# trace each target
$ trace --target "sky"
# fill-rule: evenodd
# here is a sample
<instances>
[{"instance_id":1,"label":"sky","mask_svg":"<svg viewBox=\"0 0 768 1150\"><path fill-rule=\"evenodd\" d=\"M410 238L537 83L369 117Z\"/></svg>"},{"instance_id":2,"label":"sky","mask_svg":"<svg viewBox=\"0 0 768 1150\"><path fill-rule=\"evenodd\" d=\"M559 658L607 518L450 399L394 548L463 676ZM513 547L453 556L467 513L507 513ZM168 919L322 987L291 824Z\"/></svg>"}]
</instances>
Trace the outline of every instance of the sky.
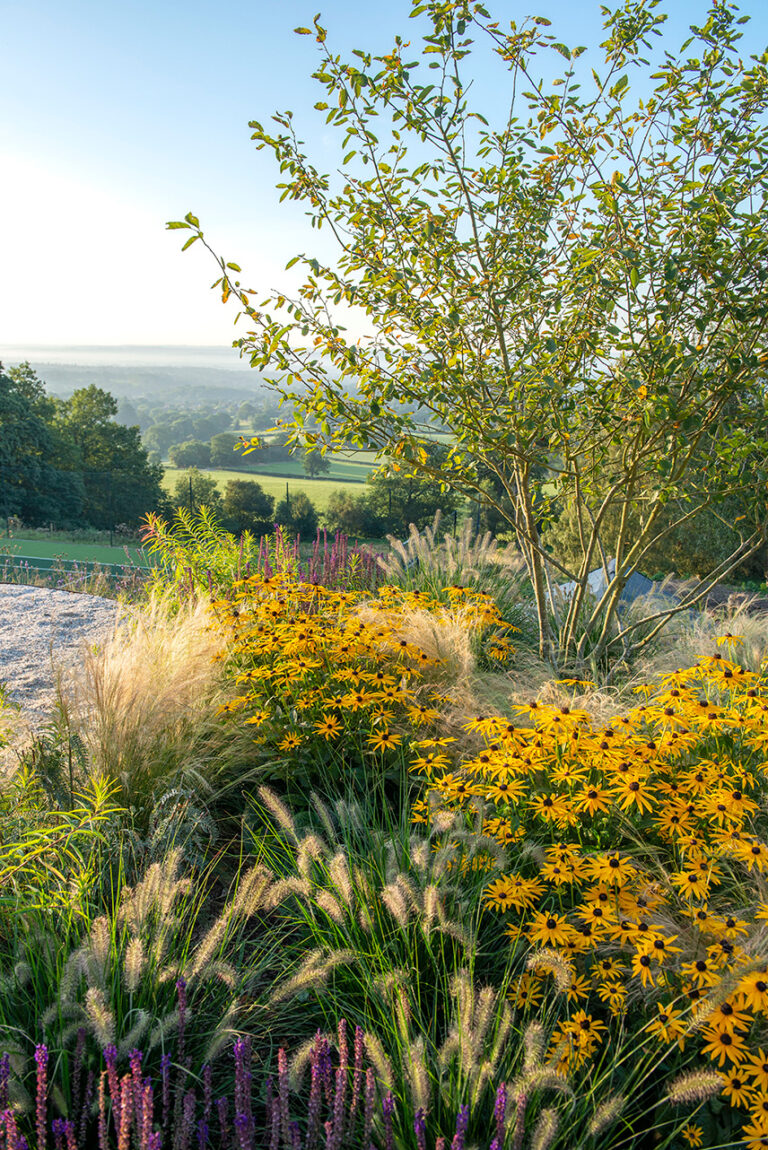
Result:
<instances>
[{"instance_id":1,"label":"sky","mask_svg":"<svg viewBox=\"0 0 768 1150\"><path fill-rule=\"evenodd\" d=\"M181 254L184 232L166 232L165 223L193 210L216 252L243 266L243 281L260 292L286 283L284 265L297 252L317 253L318 241L298 205L280 204L274 162L250 142L249 120L267 121L274 110L291 108L319 166L335 153L322 117L311 108L324 94L310 77L319 59L313 37L294 35L293 27L310 24L318 4L334 50L344 53L357 46L377 53L388 50L396 33L419 43L419 21L409 20L410 0L389 0L375 4L345 0L184 0L0 0L3 58L0 74L0 344L21 347L61 345L190 345L228 347L241 330L232 326L236 308L223 306L210 287L218 268L199 243ZM487 6L501 22L540 14L550 19L558 39L570 45L587 44L599 64L600 0L488 0ZM669 48L678 47L690 22L703 22L707 0L662 0L669 15ZM745 0L740 9L753 17L742 41L743 55L763 51L768 43L768 2ZM503 75L491 71L478 74L476 94L491 115L507 101Z\"/></svg>"}]
</instances>

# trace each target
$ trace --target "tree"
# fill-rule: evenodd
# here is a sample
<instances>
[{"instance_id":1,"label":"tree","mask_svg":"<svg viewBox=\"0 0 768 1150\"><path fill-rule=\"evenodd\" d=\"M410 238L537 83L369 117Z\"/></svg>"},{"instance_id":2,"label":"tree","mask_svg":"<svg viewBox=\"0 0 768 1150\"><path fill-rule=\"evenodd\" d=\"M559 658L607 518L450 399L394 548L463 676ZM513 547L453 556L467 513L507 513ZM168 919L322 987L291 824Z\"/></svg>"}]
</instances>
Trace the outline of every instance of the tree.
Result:
<instances>
[{"instance_id":1,"label":"tree","mask_svg":"<svg viewBox=\"0 0 768 1150\"><path fill-rule=\"evenodd\" d=\"M174 486L172 500L174 507L183 507L189 511L196 511L202 504L221 515L222 512L222 496L215 479L201 474L197 468L192 467L178 477Z\"/></svg>"},{"instance_id":2,"label":"tree","mask_svg":"<svg viewBox=\"0 0 768 1150\"><path fill-rule=\"evenodd\" d=\"M289 113L275 115L276 130L251 122L256 147L270 149L280 169L282 196L305 203L313 226L331 231L340 253L335 265L299 255L306 279L291 299L280 293L256 307L236 265L219 257L221 298L235 297L251 328L237 343L293 405L295 424L316 416L325 443L352 435L361 446L378 448L407 468L493 504L510 523L530 574L538 621L540 654L559 668L613 664L634 655L676 611L685 609L762 545L767 529L768 417L764 387L768 314L768 231L764 226L768 180L768 54L745 62L738 57L739 17L731 0L716 0L679 52L650 58L664 18L655 0L628 0L605 12L605 39L591 69L548 31L543 17L503 27L472 0L423 0L412 11L427 22L421 62L400 36L386 54L333 55L318 19L313 26L322 61L314 77L325 91L326 133L337 130L343 157L330 177L313 166ZM619 616L620 592L654 547L727 497L739 497L744 509L736 548L677 606L647 622ZM509 69L509 117L492 128L466 98L473 40L481 39ZM542 531L568 499L577 511L579 546L575 562L548 552ZM423 444L432 422L451 430L452 442L445 465L436 470ZM337 302L362 310L373 333L353 340L333 316ZM587 591L590 568L607 565L613 552L616 573L596 603ZM535 71L539 54L565 58L562 74L546 84ZM704 485L691 479L704 440L712 451ZM196 216L168 225L192 231L187 243L206 242ZM507 502L497 497L477 474L482 464L494 471ZM576 591L559 606L551 588L557 580L574 580ZM733 407L752 412L749 427L732 422ZM604 526L618 508L619 529L606 540Z\"/></svg>"},{"instance_id":3,"label":"tree","mask_svg":"<svg viewBox=\"0 0 768 1150\"><path fill-rule=\"evenodd\" d=\"M340 531L349 536L369 538L381 538L391 529L388 524L376 516L370 506L366 493L354 495L347 490L339 489L330 493L323 520L331 531Z\"/></svg>"},{"instance_id":4,"label":"tree","mask_svg":"<svg viewBox=\"0 0 768 1150\"><path fill-rule=\"evenodd\" d=\"M225 525L228 529L238 535L247 530L256 535L272 533L275 520L274 515L274 497L266 493L258 482L247 480L229 480L225 487L222 510L226 520Z\"/></svg>"},{"instance_id":5,"label":"tree","mask_svg":"<svg viewBox=\"0 0 768 1150\"><path fill-rule=\"evenodd\" d=\"M175 466L181 468L207 468L211 466L211 451L210 444L199 440L189 440L183 443L178 443L171 446L168 453L171 463Z\"/></svg>"},{"instance_id":6,"label":"tree","mask_svg":"<svg viewBox=\"0 0 768 1150\"><path fill-rule=\"evenodd\" d=\"M330 461L327 455L322 454L318 449L311 447L307 447L304 452L302 460L303 468L307 476L313 478L321 474L328 474L330 471Z\"/></svg>"},{"instance_id":7,"label":"tree","mask_svg":"<svg viewBox=\"0 0 768 1150\"><path fill-rule=\"evenodd\" d=\"M384 525L386 532L407 535L411 523L420 530L433 522L436 511L440 510L446 519L462 506L464 499L458 491L442 488L439 480L433 474L414 472L406 468L388 465L370 473L366 481L366 501L369 513L375 520ZM434 443L424 443L423 451L437 475L447 459L448 449Z\"/></svg>"},{"instance_id":8,"label":"tree","mask_svg":"<svg viewBox=\"0 0 768 1150\"><path fill-rule=\"evenodd\" d=\"M305 537L314 535L318 525L318 514L308 495L303 491L299 490L280 502L275 509L274 521L291 532Z\"/></svg>"},{"instance_id":9,"label":"tree","mask_svg":"<svg viewBox=\"0 0 768 1150\"><path fill-rule=\"evenodd\" d=\"M62 451L60 440L51 424L54 406L33 369L26 362L5 371L0 364L0 516L19 516L27 525L36 526L54 521L73 526L82 522L84 491L79 478L60 469Z\"/></svg>"},{"instance_id":10,"label":"tree","mask_svg":"<svg viewBox=\"0 0 768 1150\"><path fill-rule=\"evenodd\" d=\"M215 467L228 468L233 468L242 457L234 452L241 441L239 436L231 432L222 432L212 437L210 443L210 464Z\"/></svg>"},{"instance_id":11,"label":"tree","mask_svg":"<svg viewBox=\"0 0 768 1150\"><path fill-rule=\"evenodd\" d=\"M119 406L113 396L94 385L76 390L68 400L56 400L52 427L60 443L56 459L61 470L73 472L84 489L82 517L91 526L110 529L119 522L136 526L147 513L158 509L164 501L162 486L163 468L150 463L138 427L125 427L114 421Z\"/></svg>"}]
</instances>

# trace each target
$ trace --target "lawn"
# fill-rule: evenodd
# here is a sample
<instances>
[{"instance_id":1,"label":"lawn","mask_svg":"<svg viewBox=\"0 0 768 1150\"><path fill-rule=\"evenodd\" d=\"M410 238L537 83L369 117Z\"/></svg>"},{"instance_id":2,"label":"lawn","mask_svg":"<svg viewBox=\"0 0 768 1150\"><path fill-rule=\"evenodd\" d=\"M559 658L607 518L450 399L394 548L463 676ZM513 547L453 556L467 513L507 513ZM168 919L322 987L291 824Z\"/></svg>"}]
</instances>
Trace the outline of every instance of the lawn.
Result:
<instances>
[{"instance_id":1,"label":"lawn","mask_svg":"<svg viewBox=\"0 0 768 1150\"><path fill-rule=\"evenodd\" d=\"M146 566L150 560L138 547L107 546L89 543L79 543L71 542L52 536L50 540L15 538L0 540L0 564L5 556L20 556L45 559L60 559L79 562L114 564L125 564L129 562Z\"/></svg>"},{"instance_id":2,"label":"lawn","mask_svg":"<svg viewBox=\"0 0 768 1150\"><path fill-rule=\"evenodd\" d=\"M352 482L330 478L322 479L308 479L298 470L295 478L288 479L262 472L209 469L202 474L215 479L222 493L228 482L234 479L249 479L257 481L266 493L273 495L277 503L285 496L287 483L289 494L296 494L300 489L305 492L319 511L323 511L327 508L330 495L333 491L346 490L355 495L360 494L360 481ZM165 467L164 484L167 491L172 492L178 480L185 472L181 469ZM286 469L293 464L287 463Z\"/></svg>"}]
</instances>

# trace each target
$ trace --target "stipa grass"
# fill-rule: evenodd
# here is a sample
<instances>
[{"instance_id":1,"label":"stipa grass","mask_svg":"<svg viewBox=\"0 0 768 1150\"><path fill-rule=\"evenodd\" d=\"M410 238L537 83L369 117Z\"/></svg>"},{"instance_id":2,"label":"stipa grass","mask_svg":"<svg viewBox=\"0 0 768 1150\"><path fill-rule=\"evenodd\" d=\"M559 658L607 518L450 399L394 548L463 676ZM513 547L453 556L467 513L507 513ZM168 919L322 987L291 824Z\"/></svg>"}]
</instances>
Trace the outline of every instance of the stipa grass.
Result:
<instances>
[{"instance_id":1,"label":"stipa grass","mask_svg":"<svg viewBox=\"0 0 768 1150\"><path fill-rule=\"evenodd\" d=\"M157 594L119 626L103 645L86 653L80 671L59 682L60 710L65 731L78 739L86 751L87 769L93 775L105 775L116 784L115 800L145 817L162 792L189 781L204 795L209 792L218 776L243 759L248 743L212 715L225 693L225 682L220 663L214 660L223 648L223 634L213 626L207 600L201 598L178 606L167 596Z\"/></svg>"}]
</instances>

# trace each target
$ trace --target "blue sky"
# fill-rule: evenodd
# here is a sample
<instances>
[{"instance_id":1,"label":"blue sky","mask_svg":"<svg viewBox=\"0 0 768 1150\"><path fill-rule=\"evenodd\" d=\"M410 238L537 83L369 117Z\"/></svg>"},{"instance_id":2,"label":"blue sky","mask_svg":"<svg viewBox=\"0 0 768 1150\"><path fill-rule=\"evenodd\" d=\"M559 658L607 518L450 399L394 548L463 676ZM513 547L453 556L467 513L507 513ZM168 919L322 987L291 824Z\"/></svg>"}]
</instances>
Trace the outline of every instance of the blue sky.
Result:
<instances>
[{"instance_id":1,"label":"blue sky","mask_svg":"<svg viewBox=\"0 0 768 1150\"><path fill-rule=\"evenodd\" d=\"M193 209L217 251L242 265L249 284L260 289L279 283L286 260L316 240L296 206L279 206L271 160L250 143L249 119L266 120L274 109L291 108L320 156L329 146L320 118L309 110L321 94L309 78L318 57L312 38L293 35L294 26L308 23L319 6L334 49L387 50L396 32L418 41L418 22L409 20L410 0L392 0L374 5L346 0L251 0L247 3L227 0L0 0L3 55L0 85L0 344L230 344L234 312L223 307L209 287L217 271L199 245L181 255L179 233L166 233L164 223ZM561 41L597 48L601 28L600 3L596 0L488 0L498 20L521 19L528 13L547 16ZM677 47L689 23L703 19L705 0L665 0L661 7L670 13L668 47ZM753 17L742 43L745 56L768 45L768 3L752 0L741 8ZM506 101L502 75L479 77L477 94L489 112Z\"/></svg>"}]
</instances>

